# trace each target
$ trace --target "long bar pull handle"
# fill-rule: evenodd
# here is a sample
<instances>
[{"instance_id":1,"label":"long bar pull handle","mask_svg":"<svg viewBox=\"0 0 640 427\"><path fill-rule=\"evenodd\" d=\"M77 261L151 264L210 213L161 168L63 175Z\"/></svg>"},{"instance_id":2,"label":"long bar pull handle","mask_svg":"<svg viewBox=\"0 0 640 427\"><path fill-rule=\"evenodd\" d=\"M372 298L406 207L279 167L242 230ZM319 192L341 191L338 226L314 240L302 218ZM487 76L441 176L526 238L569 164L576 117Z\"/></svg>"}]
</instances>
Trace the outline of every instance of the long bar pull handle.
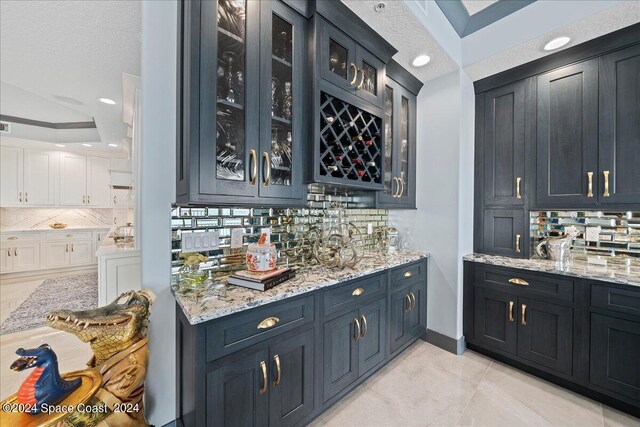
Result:
<instances>
[{"instance_id":1,"label":"long bar pull handle","mask_svg":"<svg viewBox=\"0 0 640 427\"><path fill-rule=\"evenodd\" d=\"M65 246L65 252L69 252L69 246L67 243Z\"/></svg>"},{"instance_id":2,"label":"long bar pull handle","mask_svg":"<svg viewBox=\"0 0 640 427\"><path fill-rule=\"evenodd\" d=\"M257 176L257 154L255 149L251 149L250 151L251 161L253 165L252 168L252 174L250 177L250 181L251 185L255 185L256 184Z\"/></svg>"},{"instance_id":3,"label":"long bar pull handle","mask_svg":"<svg viewBox=\"0 0 640 427\"><path fill-rule=\"evenodd\" d=\"M269 185L271 172L271 166L269 156L269 155L266 151L264 152L263 153L263 157L265 161L266 172L263 184L264 187L267 187Z\"/></svg>"},{"instance_id":4,"label":"long bar pull handle","mask_svg":"<svg viewBox=\"0 0 640 427\"><path fill-rule=\"evenodd\" d=\"M591 198L592 196L593 198L593 172L589 172L587 173L588 177L588 190L587 197Z\"/></svg>"},{"instance_id":5,"label":"long bar pull handle","mask_svg":"<svg viewBox=\"0 0 640 427\"><path fill-rule=\"evenodd\" d=\"M405 304L405 310L403 311L407 312L411 310L411 308L412 302L410 297L409 294L406 294L405 296L405 300L406 300L408 304Z\"/></svg>"},{"instance_id":6,"label":"long bar pull handle","mask_svg":"<svg viewBox=\"0 0 640 427\"><path fill-rule=\"evenodd\" d=\"M74 250L74 247L72 243L71 245L71 252L75 251Z\"/></svg>"},{"instance_id":7,"label":"long bar pull handle","mask_svg":"<svg viewBox=\"0 0 640 427\"><path fill-rule=\"evenodd\" d=\"M527 325L526 318L526 308L527 308L526 304L521 304L521 325Z\"/></svg>"},{"instance_id":8,"label":"long bar pull handle","mask_svg":"<svg viewBox=\"0 0 640 427\"><path fill-rule=\"evenodd\" d=\"M363 68L360 68L361 76L361 80L359 85L357 85L358 90L359 89L362 89L364 83L365 77L365 73Z\"/></svg>"},{"instance_id":9,"label":"long bar pull handle","mask_svg":"<svg viewBox=\"0 0 640 427\"><path fill-rule=\"evenodd\" d=\"M400 177L399 176L398 180L400 184L400 189L398 194L398 198L400 198L402 197L404 193L405 185L404 180Z\"/></svg>"},{"instance_id":10,"label":"long bar pull handle","mask_svg":"<svg viewBox=\"0 0 640 427\"><path fill-rule=\"evenodd\" d=\"M608 171L603 171L604 179L604 190L603 195L604 197L608 197L610 196L609 189L609 176L610 172Z\"/></svg>"},{"instance_id":11,"label":"long bar pull handle","mask_svg":"<svg viewBox=\"0 0 640 427\"><path fill-rule=\"evenodd\" d=\"M393 197L396 198L398 197L398 193L399 189L400 186L398 177L393 177L393 182L397 183L396 184L396 190L394 193L393 188L393 184L392 182L391 188L392 194L393 192Z\"/></svg>"},{"instance_id":12,"label":"long bar pull handle","mask_svg":"<svg viewBox=\"0 0 640 427\"><path fill-rule=\"evenodd\" d=\"M365 315L361 315L362 327L362 331L361 336L363 339L366 335L368 331L368 327L367 322Z\"/></svg>"},{"instance_id":13,"label":"long bar pull handle","mask_svg":"<svg viewBox=\"0 0 640 427\"><path fill-rule=\"evenodd\" d=\"M352 80L350 81L350 85L355 85L358 75L358 70L357 66L353 63L351 63L350 66L351 67L354 69L354 76Z\"/></svg>"},{"instance_id":14,"label":"long bar pull handle","mask_svg":"<svg viewBox=\"0 0 640 427\"><path fill-rule=\"evenodd\" d=\"M521 177L517 177L516 180L516 197L517 199L521 199L522 198L521 191Z\"/></svg>"},{"instance_id":15,"label":"long bar pull handle","mask_svg":"<svg viewBox=\"0 0 640 427\"><path fill-rule=\"evenodd\" d=\"M412 293L414 292L409 292L409 295L412 301L411 308L410 310L413 311L415 309L416 305L416 299L414 294Z\"/></svg>"},{"instance_id":16,"label":"long bar pull handle","mask_svg":"<svg viewBox=\"0 0 640 427\"><path fill-rule=\"evenodd\" d=\"M262 385L259 391L260 394L264 394L267 390L268 384L267 373L267 369L265 361L261 361L260 363L260 367L262 375Z\"/></svg>"},{"instance_id":17,"label":"long bar pull handle","mask_svg":"<svg viewBox=\"0 0 640 427\"><path fill-rule=\"evenodd\" d=\"M18 256L17 250L17 247L14 247L14 256L18 257L16 256Z\"/></svg>"},{"instance_id":18,"label":"long bar pull handle","mask_svg":"<svg viewBox=\"0 0 640 427\"><path fill-rule=\"evenodd\" d=\"M520 234L516 234L516 252L519 253L521 252L520 242L521 238L521 236Z\"/></svg>"},{"instance_id":19,"label":"long bar pull handle","mask_svg":"<svg viewBox=\"0 0 640 427\"><path fill-rule=\"evenodd\" d=\"M514 303L513 301L509 301L509 320L510 322L514 322Z\"/></svg>"},{"instance_id":20,"label":"long bar pull handle","mask_svg":"<svg viewBox=\"0 0 640 427\"><path fill-rule=\"evenodd\" d=\"M276 354L273 358L276 366L276 378L273 382L274 387L280 384L281 376L281 365L279 355Z\"/></svg>"},{"instance_id":21,"label":"long bar pull handle","mask_svg":"<svg viewBox=\"0 0 640 427\"><path fill-rule=\"evenodd\" d=\"M354 335L353 340L357 342L360 338L361 334L361 327L358 318L354 318L353 320L354 324L354 331L356 331Z\"/></svg>"}]
</instances>

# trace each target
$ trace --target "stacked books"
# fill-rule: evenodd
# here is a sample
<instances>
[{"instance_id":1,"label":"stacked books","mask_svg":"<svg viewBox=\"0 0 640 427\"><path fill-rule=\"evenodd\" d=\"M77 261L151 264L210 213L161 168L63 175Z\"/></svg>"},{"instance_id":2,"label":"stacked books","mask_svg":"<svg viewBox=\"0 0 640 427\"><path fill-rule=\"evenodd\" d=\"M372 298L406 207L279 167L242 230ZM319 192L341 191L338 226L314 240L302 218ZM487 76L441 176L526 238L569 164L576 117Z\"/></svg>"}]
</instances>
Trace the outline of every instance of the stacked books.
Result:
<instances>
[{"instance_id":1,"label":"stacked books","mask_svg":"<svg viewBox=\"0 0 640 427\"><path fill-rule=\"evenodd\" d=\"M264 291L272 288L294 277L295 277L295 271L287 267L288 268L281 268L265 272L254 272L246 270L237 271L228 278L228 283L234 285L245 287L261 291Z\"/></svg>"}]
</instances>

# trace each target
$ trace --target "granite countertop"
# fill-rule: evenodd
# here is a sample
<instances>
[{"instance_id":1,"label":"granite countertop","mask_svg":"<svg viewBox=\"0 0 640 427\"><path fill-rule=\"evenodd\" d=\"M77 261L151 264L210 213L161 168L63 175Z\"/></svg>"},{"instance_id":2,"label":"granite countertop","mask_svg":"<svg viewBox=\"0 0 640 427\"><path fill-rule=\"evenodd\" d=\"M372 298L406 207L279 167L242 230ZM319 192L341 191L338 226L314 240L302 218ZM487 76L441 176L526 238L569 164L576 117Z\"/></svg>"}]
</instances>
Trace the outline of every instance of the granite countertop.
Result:
<instances>
[{"instance_id":1,"label":"granite countertop","mask_svg":"<svg viewBox=\"0 0 640 427\"><path fill-rule=\"evenodd\" d=\"M272 289L263 292L231 285L225 285L222 292L214 290L179 291L176 287L172 287L172 291L189 322L193 325L239 312L270 303L313 291L414 261L429 257L428 253L406 250L402 250L392 255L369 254L353 268L335 269L319 266L297 269L296 277L285 282Z\"/></svg>"},{"instance_id":2,"label":"granite countertop","mask_svg":"<svg viewBox=\"0 0 640 427\"><path fill-rule=\"evenodd\" d=\"M7 233L37 232L44 231L59 231L61 232L71 230L107 230L111 227L107 226L91 225L70 225L64 228L60 229L56 229L52 228L47 225L41 226L27 227L21 226L14 226L4 227L0 228L0 233L6 234Z\"/></svg>"},{"instance_id":3,"label":"granite countertop","mask_svg":"<svg viewBox=\"0 0 640 427\"><path fill-rule=\"evenodd\" d=\"M587 263L586 255L575 254L570 262L561 265L556 261L536 259L522 259L474 253L463 257L463 260L499 266L570 276L586 279L590 279L640 287L640 261L626 258L615 259L607 258L608 262L606 266Z\"/></svg>"}]
</instances>

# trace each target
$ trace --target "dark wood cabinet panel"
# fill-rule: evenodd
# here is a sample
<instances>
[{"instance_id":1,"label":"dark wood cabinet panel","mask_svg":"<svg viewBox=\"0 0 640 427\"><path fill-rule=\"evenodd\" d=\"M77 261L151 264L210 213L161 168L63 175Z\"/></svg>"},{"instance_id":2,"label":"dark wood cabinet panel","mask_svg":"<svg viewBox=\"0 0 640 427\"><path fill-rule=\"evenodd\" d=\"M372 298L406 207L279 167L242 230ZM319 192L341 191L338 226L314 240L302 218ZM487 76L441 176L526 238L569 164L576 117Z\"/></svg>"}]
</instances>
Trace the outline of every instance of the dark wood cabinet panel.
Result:
<instances>
[{"instance_id":1,"label":"dark wood cabinet panel","mask_svg":"<svg viewBox=\"0 0 640 427\"><path fill-rule=\"evenodd\" d=\"M640 44L632 47L611 53L600 58L599 79L599 184L598 200L603 204L640 204Z\"/></svg>"},{"instance_id":2,"label":"dark wood cabinet panel","mask_svg":"<svg viewBox=\"0 0 640 427\"><path fill-rule=\"evenodd\" d=\"M597 175L598 157L598 66L597 59L562 68L542 75L538 77L537 100L537 204L546 207L566 208L576 206L594 205L597 201L598 185Z\"/></svg>"},{"instance_id":3,"label":"dark wood cabinet panel","mask_svg":"<svg viewBox=\"0 0 640 427\"><path fill-rule=\"evenodd\" d=\"M506 256L521 258L525 256L525 230L524 211L520 209L513 210L503 209L486 209L484 212L483 225L483 253Z\"/></svg>"},{"instance_id":4,"label":"dark wood cabinet panel","mask_svg":"<svg viewBox=\"0 0 640 427\"><path fill-rule=\"evenodd\" d=\"M485 93L484 123L484 185L485 205L523 205L524 201L522 195L524 191L525 163L525 81L520 81L516 83Z\"/></svg>"},{"instance_id":5,"label":"dark wood cabinet panel","mask_svg":"<svg viewBox=\"0 0 640 427\"><path fill-rule=\"evenodd\" d=\"M478 287L475 290L474 307L474 343L492 349L515 355L517 351L517 297L513 295Z\"/></svg>"},{"instance_id":6,"label":"dark wood cabinet panel","mask_svg":"<svg viewBox=\"0 0 640 427\"><path fill-rule=\"evenodd\" d=\"M358 378L359 349L356 324L359 320L359 310L356 309L328 322L323 325L323 393L324 401L328 400L353 382Z\"/></svg>"},{"instance_id":7,"label":"dark wood cabinet panel","mask_svg":"<svg viewBox=\"0 0 640 427\"><path fill-rule=\"evenodd\" d=\"M361 375L373 368L382 362L386 356L386 333L387 327L386 302L386 298L382 298L361 308L360 313L361 338L359 340L360 349L359 350L359 374Z\"/></svg>"},{"instance_id":8,"label":"dark wood cabinet panel","mask_svg":"<svg viewBox=\"0 0 640 427\"><path fill-rule=\"evenodd\" d=\"M268 375L263 374L268 371L269 357L269 352L266 348L239 357L230 359L219 367L206 374L206 425L211 427L224 426L267 426L269 418L269 382Z\"/></svg>"},{"instance_id":9,"label":"dark wood cabinet panel","mask_svg":"<svg viewBox=\"0 0 640 427\"><path fill-rule=\"evenodd\" d=\"M636 322L593 313L591 319L590 382L598 386L615 393L638 401L640 405L640 322Z\"/></svg>"},{"instance_id":10,"label":"dark wood cabinet panel","mask_svg":"<svg viewBox=\"0 0 640 427\"><path fill-rule=\"evenodd\" d=\"M314 391L313 383L314 363L314 332L312 328L305 332L271 346L270 352L271 356L271 381L269 419L269 426L293 426L313 411Z\"/></svg>"},{"instance_id":11,"label":"dark wood cabinet panel","mask_svg":"<svg viewBox=\"0 0 640 427\"><path fill-rule=\"evenodd\" d=\"M568 375L572 375L573 341L573 309L569 307L520 297L518 301L518 356L535 363Z\"/></svg>"},{"instance_id":12,"label":"dark wood cabinet panel","mask_svg":"<svg viewBox=\"0 0 640 427\"><path fill-rule=\"evenodd\" d=\"M355 86L360 76L358 71L356 55L356 42L351 38L322 18L314 17L318 20L319 32L319 45L320 57L319 62L320 72L320 76L324 79L340 88L351 92L355 92Z\"/></svg>"}]
</instances>

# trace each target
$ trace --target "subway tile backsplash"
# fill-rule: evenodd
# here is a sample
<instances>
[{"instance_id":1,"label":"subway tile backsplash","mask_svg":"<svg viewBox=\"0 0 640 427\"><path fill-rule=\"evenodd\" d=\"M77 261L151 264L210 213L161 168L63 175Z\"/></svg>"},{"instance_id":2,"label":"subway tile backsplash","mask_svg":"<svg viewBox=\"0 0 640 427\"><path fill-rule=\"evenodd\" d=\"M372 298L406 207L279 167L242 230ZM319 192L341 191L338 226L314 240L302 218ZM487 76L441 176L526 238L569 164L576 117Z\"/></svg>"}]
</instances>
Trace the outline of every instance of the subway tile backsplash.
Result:
<instances>
[{"instance_id":1,"label":"subway tile backsplash","mask_svg":"<svg viewBox=\"0 0 640 427\"><path fill-rule=\"evenodd\" d=\"M388 211L384 209L351 209L353 199L346 195L328 195L313 193L308 195L310 208L254 208L174 207L171 212L172 234L172 264L175 270L181 265L181 237L183 233L197 233L206 231L217 230L219 234L219 249L206 252L209 258L203 268L215 271L229 271L244 268L246 247L259 239L263 228L269 228L271 232L271 241L278 248L279 263L283 265L294 265L316 263L311 251L318 231L329 223L336 222L340 212L344 212L344 218L357 226L365 241L365 245L371 246L373 242L367 233L368 223L375 227L386 227L388 223ZM241 248L231 248L231 233L234 228L243 229L243 244Z\"/></svg>"},{"instance_id":2,"label":"subway tile backsplash","mask_svg":"<svg viewBox=\"0 0 640 427\"><path fill-rule=\"evenodd\" d=\"M579 233L573 245L573 252L594 255L640 258L640 212L580 211L531 211L530 216L530 234L533 248L538 241L549 236L563 235L566 226L575 226ZM598 241L586 241L586 227L601 227Z\"/></svg>"}]
</instances>

